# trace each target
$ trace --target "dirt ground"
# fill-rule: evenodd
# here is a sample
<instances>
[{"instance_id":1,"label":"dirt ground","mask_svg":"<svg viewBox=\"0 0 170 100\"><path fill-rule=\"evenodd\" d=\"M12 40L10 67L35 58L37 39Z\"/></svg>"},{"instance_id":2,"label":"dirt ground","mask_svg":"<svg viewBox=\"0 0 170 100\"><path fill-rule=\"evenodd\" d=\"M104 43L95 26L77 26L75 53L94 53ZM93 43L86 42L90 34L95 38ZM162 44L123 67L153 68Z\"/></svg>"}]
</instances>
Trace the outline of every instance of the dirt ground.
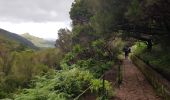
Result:
<instances>
[{"instance_id":1,"label":"dirt ground","mask_svg":"<svg viewBox=\"0 0 170 100\"><path fill-rule=\"evenodd\" d=\"M139 71L137 67L134 66L130 60L127 59L123 61L123 81L119 88L116 89L116 97L109 100L162 100L159 96L158 97L152 87L145 78L143 74ZM105 79L112 83L114 85L115 80L115 76L116 74L113 68L105 73ZM96 99L94 95L90 95L88 94L84 96L83 100L94 100Z\"/></svg>"},{"instance_id":2,"label":"dirt ground","mask_svg":"<svg viewBox=\"0 0 170 100\"><path fill-rule=\"evenodd\" d=\"M124 59L123 66L123 82L120 87L121 88L116 89L116 94L117 92L116 99L117 100L162 100L159 96L158 97L152 87L145 78L143 74L137 69L138 68L134 66L130 60L126 59L125 61Z\"/></svg>"}]
</instances>

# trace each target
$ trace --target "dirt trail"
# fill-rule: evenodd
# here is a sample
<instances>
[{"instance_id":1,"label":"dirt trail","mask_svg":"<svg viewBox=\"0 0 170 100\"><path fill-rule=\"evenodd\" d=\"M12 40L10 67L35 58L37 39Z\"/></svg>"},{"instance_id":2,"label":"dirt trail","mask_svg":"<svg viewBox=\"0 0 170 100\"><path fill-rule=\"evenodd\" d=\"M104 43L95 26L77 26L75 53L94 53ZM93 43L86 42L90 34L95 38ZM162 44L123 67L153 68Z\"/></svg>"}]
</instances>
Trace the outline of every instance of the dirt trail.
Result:
<instances>
[{"instance_id":1,"label":"dirt trail","mask_svg":"<svg viewBox=\"0 0 170 100\"><path fill-rule=\"evenodd\" d=\"M116 96L116 100L163 100L158 96L157 96L152 87L148 82L140 71L134 66L130 60L124 60L123 65L123 82L119 89L116 90L117 94Z\"/></svg>"}]
</instances>

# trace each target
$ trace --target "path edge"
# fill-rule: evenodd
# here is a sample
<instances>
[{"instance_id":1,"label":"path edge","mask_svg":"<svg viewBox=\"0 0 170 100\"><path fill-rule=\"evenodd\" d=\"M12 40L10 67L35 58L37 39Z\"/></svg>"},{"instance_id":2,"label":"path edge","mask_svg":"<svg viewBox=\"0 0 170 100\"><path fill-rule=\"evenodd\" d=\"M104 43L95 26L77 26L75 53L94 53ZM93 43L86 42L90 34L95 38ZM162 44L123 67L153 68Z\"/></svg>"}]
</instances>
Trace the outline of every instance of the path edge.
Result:
<instances>
[{"instance_id":1,"label":"path edge","mask_svg":"<svg viewBox=\"0 0 170 100\"><path fill-rule=\"evenodd\" d=\"M130 55L132 56L130 57L132 61L133 64L136 65L137 68L141 71L152 86L155 90L158 95L164 98L164 100L170 100L170 82L161 75L158 73L148 65L141 60L141 59L134 55Z\"/></svg>"}]
</instances>

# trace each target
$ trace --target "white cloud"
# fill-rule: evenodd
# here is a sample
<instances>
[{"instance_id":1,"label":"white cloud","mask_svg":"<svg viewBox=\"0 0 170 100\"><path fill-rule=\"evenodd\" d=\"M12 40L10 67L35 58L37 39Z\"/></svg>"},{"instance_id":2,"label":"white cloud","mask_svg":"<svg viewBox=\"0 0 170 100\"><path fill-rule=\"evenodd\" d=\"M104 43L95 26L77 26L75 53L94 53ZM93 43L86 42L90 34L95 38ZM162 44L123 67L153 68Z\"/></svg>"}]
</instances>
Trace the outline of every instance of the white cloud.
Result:
<instances>
[{"instance_id":1,"label":"white cloud","mask_svg":"<svg viewBox=\"0 0 170 100\"><path fill-rule=\"evenodd\" d=\"M0 22L0 26L1 28L9 31L14 33L21 34L22 34L27 32L35 36L47 39L56 39L58 38L57 34L59 29L62 28L67 28L71 29L71 27L68 27L70 23L66 22L54 22L38 23L33 22L23 23L18 23L4 22Z\"/></svg>"},{"instance_id":2,"label":"white cloud","mask_svg":"<svg viewBox=\"0 0 170 100\"><path fill-rule=\"evenodd\" d=\"M30 21L39 22L43 22L48 21L46 22L53 21L68 21L70 20L69 15L69 13L73 0L0 0L0 21L6 21L23 22Z\"/></svg>"},{"instance_id":3,"label":"white cloud","mask_svg":"<svg viewBox=\"0 0 170 100\"><path fill-rule=\"evenodd\" d=\"M0 0L0 28L19 34L21 34L27 32L33 35L44 38L51 38L56 39L57 37L57 35L58 29L68 27L70 28L70 25L71 21L69 17L69 13L71 6L71 5L74 0Z\"/></svg>"}]
</instances>

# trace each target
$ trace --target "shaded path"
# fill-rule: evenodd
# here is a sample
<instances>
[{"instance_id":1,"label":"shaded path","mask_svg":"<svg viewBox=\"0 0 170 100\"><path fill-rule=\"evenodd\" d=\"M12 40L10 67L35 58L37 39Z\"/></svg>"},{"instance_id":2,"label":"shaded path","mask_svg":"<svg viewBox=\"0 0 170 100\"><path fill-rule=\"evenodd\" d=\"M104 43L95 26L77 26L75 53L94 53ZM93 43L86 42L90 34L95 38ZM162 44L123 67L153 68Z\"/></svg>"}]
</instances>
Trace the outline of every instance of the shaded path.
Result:
<instances>
[{"instance_id":1,"label":"shaded path","mask_svg":"<svg viewBox=\"0 0 170 100\"><path fill-rule=\"evenodd\" d=\"M117 94L116 96L116 100L163 100L159 98L154 91L152 87L148 82L140 71L133 65L131 61L127 60L124 60L123 65L123 82L119 89L116 90Z\"/></svg>"}]
</instances>

